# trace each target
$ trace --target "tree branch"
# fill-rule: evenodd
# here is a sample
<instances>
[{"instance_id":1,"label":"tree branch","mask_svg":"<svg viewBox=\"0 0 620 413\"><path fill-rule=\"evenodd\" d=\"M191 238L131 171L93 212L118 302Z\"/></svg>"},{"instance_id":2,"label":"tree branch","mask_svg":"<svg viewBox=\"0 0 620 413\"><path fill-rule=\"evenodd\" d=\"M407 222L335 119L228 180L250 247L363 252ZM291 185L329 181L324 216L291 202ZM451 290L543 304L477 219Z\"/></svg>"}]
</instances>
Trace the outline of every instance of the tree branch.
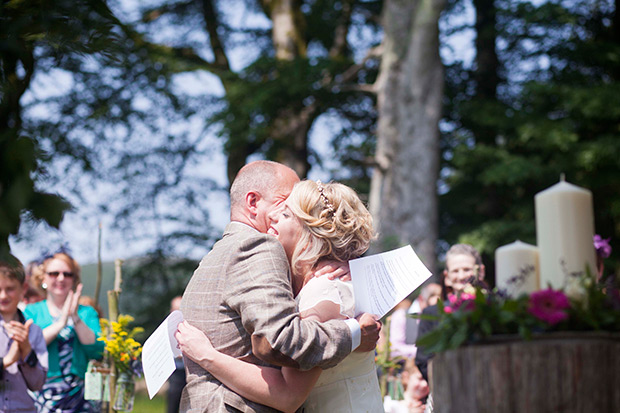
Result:
<instances>
[{"instance_id":1,"label":"tree branch","mask_svg":"<svg viewBox=\"0 0 620 413\"><path fill-rule=\"evenodd\" d=\"M352 65L342 73L333 78L329 75L325 76L322 82L323 86L330 88L339 88L340 90L361 91L369 93L376 93L375 85L369 85L349 84L354 78L364 67L367 61L381 56L383 49L382 44L369 49L366 55L360 63Z\"/></svg>"},{"instance_id":2,"label":"tree branch","mask_svg":"<svg viewBox=\"0 0 620 413\"><path fill-rule=\"evenodd\" d=\"M218 31L219 23L212 0L202 0L203 9L203 13L206 25L206 28L209 35L210 44L215 58L214 65L221 70L230 71L229 61L224 50L223 45L219 36Z\"/></svg>"},{"instance_id":3,"label":"tree branch","mask_svg":"<svg viewBox=\"0 0 620 413\"><path fill-rule=\"evenodd\" d=\"M347 39L352 11L353 9L352 0L347 0L342 2L342 12L339 19L339 22L334 31L334 40L329 52L329 56L333 58L335 57L344 55L348 44Z\"/></svg>"}]
</instances>

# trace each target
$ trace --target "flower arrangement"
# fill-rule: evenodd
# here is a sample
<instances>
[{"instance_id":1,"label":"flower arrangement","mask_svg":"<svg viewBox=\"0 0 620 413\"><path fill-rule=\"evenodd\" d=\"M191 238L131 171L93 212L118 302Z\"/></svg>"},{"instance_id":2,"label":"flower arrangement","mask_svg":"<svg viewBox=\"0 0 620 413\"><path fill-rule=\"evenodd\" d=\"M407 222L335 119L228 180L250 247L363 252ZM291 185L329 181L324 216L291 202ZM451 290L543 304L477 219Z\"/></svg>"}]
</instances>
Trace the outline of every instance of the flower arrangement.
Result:
<instances>
[{"instance_id":1,"label":"flower arrangement","mask_svg":"<svg viewBox=\"0 0 620 413\"><path fill-rule=\"evenodd\" d=\"M524 339L529 339L535 334L556 331L597 331L620 332L620 290L615 276L602 277L602 258L607 258L611 251L607 240L594 237L595 245L599 258L599 273L596 277L586 268L585 272L567 274L565 288L555 289L549 288L516 297L510 297L503 291L496 289L492 291L481 288L472 288L458 294L449 296L446 302L439 301L438 327L420 339L416 343L431 352L439 352L487 340L492 336L509 335L518 335ZM519 277L526 276L529 269L523 269Z\"/></svg>"},{"instance_id":2,"label":"flower arrangement","mask_svg":"<svg viewBox=\"0 0 620 413\"><path fill-rule=\"evenodd\" d=\"M141 327L133 327L130 331L128 325L135 320L131 315L120 315L117 321L110 322L106 319L101 319L102 336L98 340L105 342L105 349L114 362L115 367L120 374L124 373L130 375L142 376L142 367L140 358L142 350L142 345L133 338L145 330Z\"/></svg>"}]
</instances>

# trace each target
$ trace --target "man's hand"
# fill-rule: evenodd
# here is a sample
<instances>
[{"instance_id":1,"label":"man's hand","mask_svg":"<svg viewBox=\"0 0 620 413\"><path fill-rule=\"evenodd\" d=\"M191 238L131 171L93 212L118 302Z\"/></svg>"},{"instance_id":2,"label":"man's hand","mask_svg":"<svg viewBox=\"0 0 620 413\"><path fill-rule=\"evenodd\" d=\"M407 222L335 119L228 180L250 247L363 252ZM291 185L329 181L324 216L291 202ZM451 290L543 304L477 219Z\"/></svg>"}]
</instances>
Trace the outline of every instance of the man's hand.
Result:
<instances>
[{"instance_id":1,"label":"man's hand","mask_svg":"<svg viewBox=\"0 0 620 413\"><path fill-rule=\"evenodd\" d=\"M366 352L375 350L381 328L381 323L377 317L370 314L364 313L357 317L356 318L360 324L361 332L361 342L359 347L354 351Z\"/></svg>"},{"instance_id":2,"label":"man's hand","mask_svg":"<svg viewBox=\"0 0 620 413\"><path fill-rule=\"evenodd\" d=\"M337 278L343 281L350 281L351 279L350 269L347 262L342 262L334 260L330 260L322 262L318 265L317 269L314 273L314 277L319 277L326 274L331 281Z\"/></svg>"}]
</instances>

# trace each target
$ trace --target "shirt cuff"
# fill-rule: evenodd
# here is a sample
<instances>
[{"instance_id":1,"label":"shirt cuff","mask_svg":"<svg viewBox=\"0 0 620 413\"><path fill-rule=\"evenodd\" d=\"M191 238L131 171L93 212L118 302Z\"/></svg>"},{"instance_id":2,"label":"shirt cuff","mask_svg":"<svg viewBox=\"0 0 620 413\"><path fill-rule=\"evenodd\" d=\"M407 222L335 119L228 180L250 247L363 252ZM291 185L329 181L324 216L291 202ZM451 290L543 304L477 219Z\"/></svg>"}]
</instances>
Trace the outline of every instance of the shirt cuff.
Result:
<instances>
[{"instance_id":1,"label":"shirt cuff","mask_svg":"<svg viewBox=\"0 0 620 413\"><path fill-rule=\"evenodd\" d=\"M38 362L38 358L33 348L29 354L27 358L24 361L24 363L31 367L35 367L36 366Z\"/></svg>"},{"instance_id":2,"label":"shirt cuff","mask_svg":"<svg viewBox=\"0 0 620 413\"><path fill-rule=\"evenodd\" d=\"M352 347L351 351L354 351L361 343L361 329L358 321L354 318L344 320L351 332L352 342Z\"/></svg>"}]
</instances>

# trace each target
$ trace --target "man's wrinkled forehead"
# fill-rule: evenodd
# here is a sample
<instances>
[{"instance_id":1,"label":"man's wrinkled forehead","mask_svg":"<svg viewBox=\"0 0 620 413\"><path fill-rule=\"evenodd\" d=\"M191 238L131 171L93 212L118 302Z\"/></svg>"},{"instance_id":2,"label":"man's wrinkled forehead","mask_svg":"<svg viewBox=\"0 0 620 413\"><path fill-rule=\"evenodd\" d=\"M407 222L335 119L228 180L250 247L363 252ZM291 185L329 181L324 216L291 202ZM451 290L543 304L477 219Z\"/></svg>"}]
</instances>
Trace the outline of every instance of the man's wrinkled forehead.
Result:
<instances>
[{"instance_id":1,"label":"man's wrinkled forehead","mask_svg":"<svg viewBox=\"0 0 620 413\"><path fill-rule=\"evenodd\" d=\"M278 182L276 190L274 192L274 200L281 202L286 200L291 194L296 183L300 181L297 175L293 173L287 171L278 177Z\"/></svg>"}]
</instances>

